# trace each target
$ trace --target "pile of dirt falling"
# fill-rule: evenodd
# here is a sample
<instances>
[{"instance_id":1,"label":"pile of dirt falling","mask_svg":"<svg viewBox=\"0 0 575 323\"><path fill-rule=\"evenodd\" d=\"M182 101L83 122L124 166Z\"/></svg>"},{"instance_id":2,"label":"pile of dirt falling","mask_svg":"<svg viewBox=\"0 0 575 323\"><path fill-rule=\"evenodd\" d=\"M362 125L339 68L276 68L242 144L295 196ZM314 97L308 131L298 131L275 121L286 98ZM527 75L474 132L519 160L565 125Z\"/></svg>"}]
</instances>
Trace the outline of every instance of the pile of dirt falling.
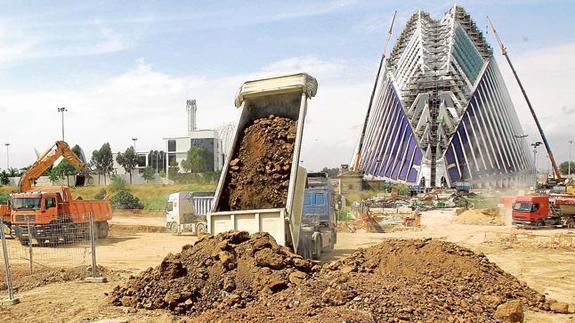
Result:
<instances>
[{"instance_id":1,"label":"pile of dirt falling","mask_svg":"<svg viewBox=\"0 0 575 323\"><path fill-rule=\"evenodd\" d=\"M291 119L270 115L269 117L257 119L250 125L245 128L239 146L231 160L219 208L221 211L255 209L276 208L285 207L293 154L297 123Z\"/></svg>"},{"instance_id":2,"label":"pile of dirt falling","mask_svg":"<svg viewBox=\"0 0 575 323\"><path fill-rule=\"evenodd\" d=\"M363 322L412 321L451 321L494 322L498 306L505 306L509 301L518 300L531 309L549 310L550 303L543 296L501 269L485 257L451 243L434 240L388 240L380 244L366 249L360 249L343 259L326 264L310 279L295 287L275 294L263 301L242 309L234 308L224 312L213 310L194 318L194 322L210 321L217 322L237 321L248 322L287 322L294 321L319 322L332 321Z\"/></svg>"},{"instance_id":3,"label":"pile of dirt falling","mask_svg":"<svg viewBox=\"0 0 575 323\"><path fill-rule=\"evenodd\" d=\"M246 232L228 232L213 236L205 236L194 244L185 246L179 254L169 254L158 267L149 269L136 276L132 276L123 287L117 286L111 294L113 304L137 308L154 309L167 309L176 314L196 314L212 309L222 309L236 307L244 307L255 300L264 299L275 293L301 283L309 278L317 266L297 255L290 252L288 248L278 245L268 233L256 233L251 236Z\"/></svg>"}]
</instances>

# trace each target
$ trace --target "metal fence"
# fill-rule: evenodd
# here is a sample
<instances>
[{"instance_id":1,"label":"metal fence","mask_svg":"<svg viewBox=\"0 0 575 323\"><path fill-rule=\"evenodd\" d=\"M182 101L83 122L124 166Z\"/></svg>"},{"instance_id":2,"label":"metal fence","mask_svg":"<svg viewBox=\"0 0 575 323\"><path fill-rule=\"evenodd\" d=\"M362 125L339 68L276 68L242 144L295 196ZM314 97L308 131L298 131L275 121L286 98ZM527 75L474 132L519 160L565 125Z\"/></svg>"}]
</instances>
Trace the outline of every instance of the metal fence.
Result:
<instances>
[{"instance_id":1,"label":"metal fence","mask_svg":"<svg viewBox=\"0 0 575 323\"><path fill-rule=\"evenodd\" d=\"M4 303L13 303L17 298L17 294L24 282L36 279L42 280L42 273L57 270L65 270L83 266L91 269L86 274L86 280L95 282L104 281L97 271L96 250L99 239L105 238L108 233L108 225L104 222L95 222L93 214L89 213L78 217L73 221L63 221L47 224L36 224L23 221L19 221L20 224L9 227L0 221L0 235L2 250L0 257L0 300L5 299Z\"/></svg>"}]
</instances>

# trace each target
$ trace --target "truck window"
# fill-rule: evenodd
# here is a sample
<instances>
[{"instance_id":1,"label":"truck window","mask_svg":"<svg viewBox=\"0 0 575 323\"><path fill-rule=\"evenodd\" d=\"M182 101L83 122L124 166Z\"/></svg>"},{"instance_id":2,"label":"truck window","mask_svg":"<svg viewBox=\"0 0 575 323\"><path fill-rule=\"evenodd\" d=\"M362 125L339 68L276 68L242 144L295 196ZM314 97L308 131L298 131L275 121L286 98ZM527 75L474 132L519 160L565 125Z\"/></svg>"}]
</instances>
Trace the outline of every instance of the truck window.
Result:
<instances>
[{"instance_id":1,"label":"truck window","mask_svg":"<svg viewBox=\"0 0 575 323\"><path fill-rule=\"evenodd\" d=\"M315 205L320 206L321 206L325 205L325 195L322 193L316 193L315 196Z\"/></svg>"},{"instance_id":2,"label":"truck window","mask_svg":"<svg viewBox=\"0 0 575 323\"><path fill-rule=\"evenodd\" d=\"M17 198L13 199L13 209L16 210L31 209L36 210L40 209L40 202L41 202L40 198Z\"/></svg>"},{"instance_id":3,"label":"truck window","mask_svg":"<svg viewBox=\"0 0 575 323\"><path fill-rule=\"evenodd\" d=\"M531 211L534 212L538 211L539 209L539 203L534 203L531 208Z\"/></svg>"},{"instance_id":4,"label":"truck window","mask_svg":"<svg viewBox=\"0 0 575 323\"><path fill-rule=\"evenodd\" d=\"M531 204L526 202L516 202L513 207L513 210L521 212L530 212L531 208Z\"/></svg>"},{"instance_id":5,"label":"truck window","mask_svg":"<svg viewBox=\"0 0 575 323\"><path fill-rule=\"evenodd\" d=\"M166 208L167 211L172 211L174 209L173 204L173 202L168 202Z\"/></svg>"},{"instance_id":6,"label":"truck window","mask_svg":"<svg viewBox=\"0 0 575 323\"><path fill-rule=\"evenodd\" d=\"M45 203L46 205L46 209L54 207L56 207L56 198L52 197L53 198L47 198Z\"/></svg>"}]
</instances>

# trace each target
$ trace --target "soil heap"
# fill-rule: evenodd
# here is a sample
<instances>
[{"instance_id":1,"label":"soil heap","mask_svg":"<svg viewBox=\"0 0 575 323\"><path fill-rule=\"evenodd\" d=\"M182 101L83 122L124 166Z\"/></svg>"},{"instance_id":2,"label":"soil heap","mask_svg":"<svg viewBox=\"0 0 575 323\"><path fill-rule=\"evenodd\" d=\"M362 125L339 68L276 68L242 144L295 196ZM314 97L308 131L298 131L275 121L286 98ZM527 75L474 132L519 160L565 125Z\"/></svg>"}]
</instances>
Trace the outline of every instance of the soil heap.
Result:
<instances>
[{"instance_id":1,"label":"soil heap","mask_svg":"<svg viewBox=\"0 0 575 323\"><path fill-rule=\"evenodd\" d=\"M145 309L168 309L176 314L197 314L213 308L219 309L245 306L254 300L267 298L272 294L288 288L307 280L314 269L314 264L291 252L288 248L278 245L268 233L256 233L251 236L246 232L228 232L213 236L205 236L193 245L184 246L181 253L175 255L169 254L158 267L149 269L136 276L131 276L124 287L117 286L111 294L112 304Z\"/></svg>"},{"instance_id":2,"label":"soil heap","mask_svg":"<svg viewBox=\"0 0 575 323\"><path fill-rule=\"evenodd\" d=\"M297 123L290 119L272 115L268 117L254 120L252 124L246 127L240 141L239 148L235 151L230 164L219 208L222 211L270 208L278 208L285 207L293 154Z\"/></svg>"},{"instance_id":3,"label":"soil heap","mask_svg":"<svg viewBox=\"0 0 575 323\"><path fill-rule=\"evenodd\" d=\"M365 249L359 249L350 256L324 265L314 277L297 286L280 292L261 302L257 302L244 309L231 309L227 311L210 311L194 318L194 322L210 321L219 322L237 321L254 322L319 322L332 321L363 322L412 321L453 321L494 322L497 307L516 299L529 308L548 310L550 305L543 296L519 281L483 256L449 242L433 240L387 240L381 244Z\"/></svg>"}]
</instances>

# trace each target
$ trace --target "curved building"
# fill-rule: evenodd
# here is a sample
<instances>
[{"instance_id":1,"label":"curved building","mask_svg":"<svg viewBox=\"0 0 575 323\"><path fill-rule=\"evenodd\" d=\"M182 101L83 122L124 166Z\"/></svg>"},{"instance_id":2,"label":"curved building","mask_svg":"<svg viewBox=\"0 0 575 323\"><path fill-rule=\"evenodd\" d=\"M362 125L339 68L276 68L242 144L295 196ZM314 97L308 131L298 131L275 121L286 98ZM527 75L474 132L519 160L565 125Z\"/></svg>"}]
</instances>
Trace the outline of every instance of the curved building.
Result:
<instances>
[{"instance_id":1,"label":"curved building","mask_svg":"<svg viewBox=\"0 0 575 323\"><path fill-rule=\"evenodd\" d=\"M412 15L389 56L383 65L373 101L367 116L360 154L360 170L369 177L427 186L453 186L455 182L463 180L471 182L477 187L508 187L522 185L528 182L533 170L532 161L517 115L490 47L468 14L461 7L453 6L440 21L432 19L429 14L419 11Z\"/></svg>"}]
</instances>

